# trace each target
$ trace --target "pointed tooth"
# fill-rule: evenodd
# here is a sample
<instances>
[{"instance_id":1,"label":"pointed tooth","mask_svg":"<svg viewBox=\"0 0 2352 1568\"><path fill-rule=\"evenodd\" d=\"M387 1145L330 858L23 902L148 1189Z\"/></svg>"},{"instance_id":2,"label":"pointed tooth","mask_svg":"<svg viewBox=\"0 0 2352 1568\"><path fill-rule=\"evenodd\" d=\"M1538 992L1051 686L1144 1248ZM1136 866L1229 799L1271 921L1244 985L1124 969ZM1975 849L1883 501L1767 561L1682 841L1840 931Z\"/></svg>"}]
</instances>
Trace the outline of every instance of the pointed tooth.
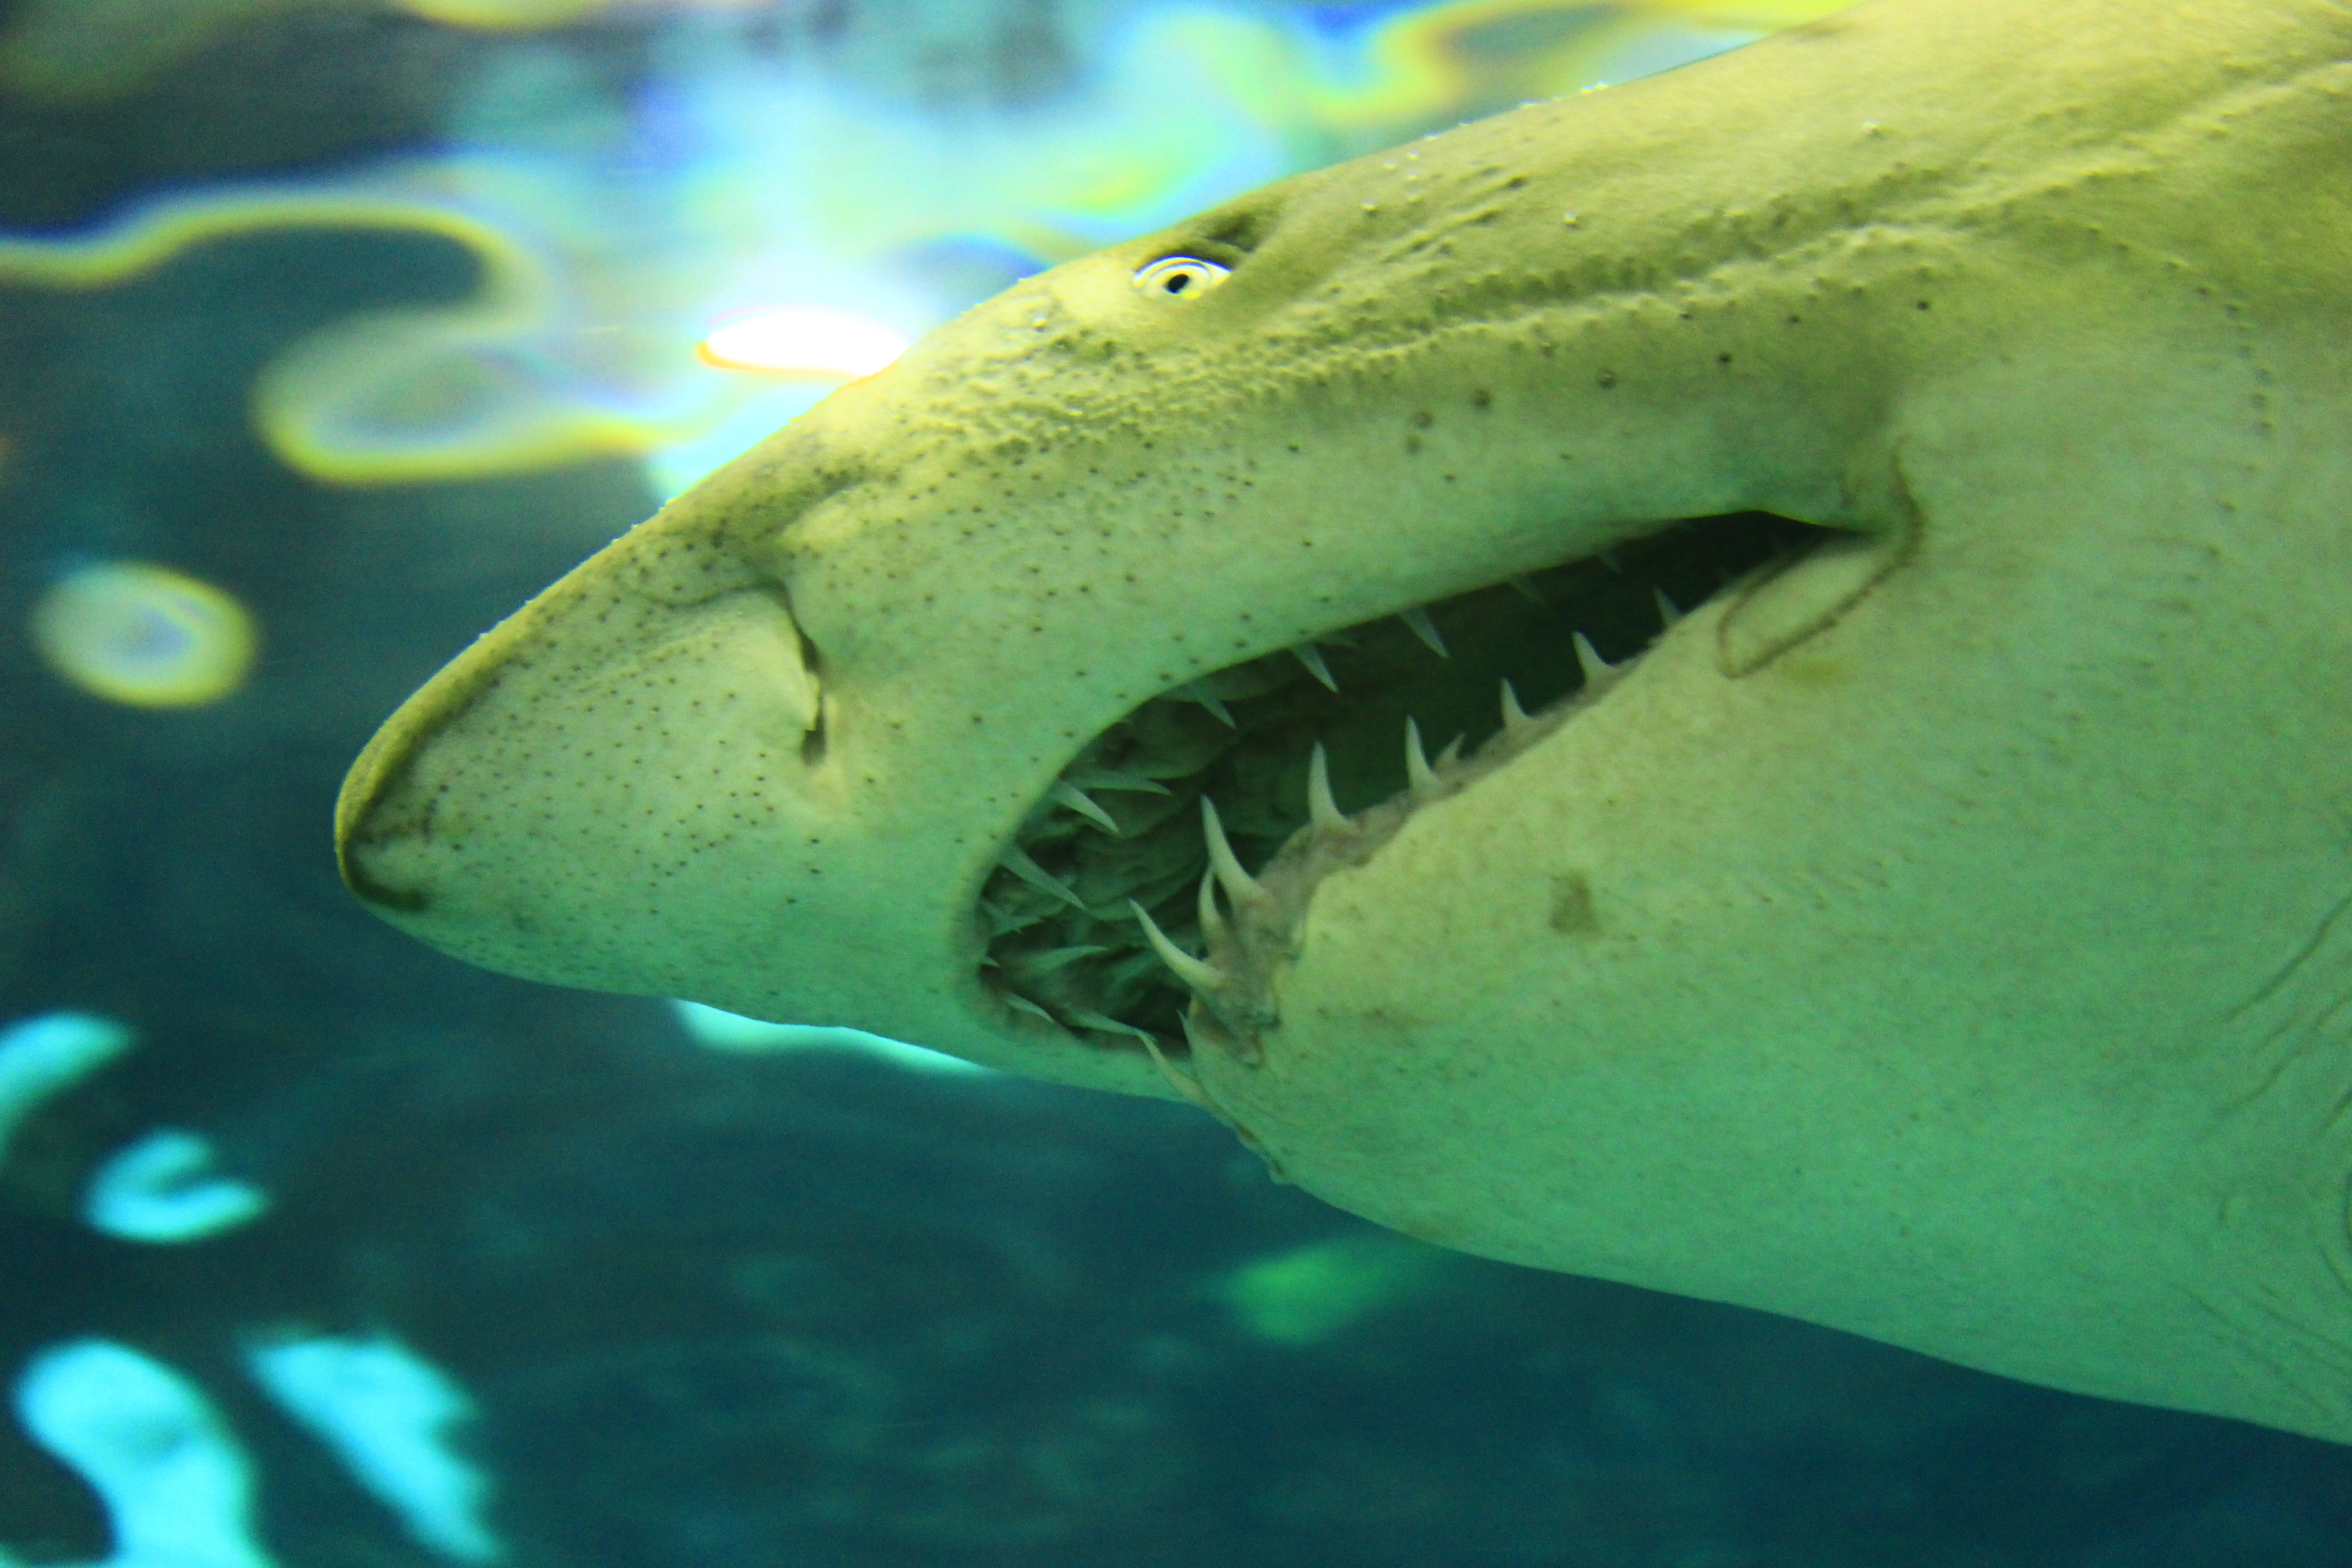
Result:
<instances>
[{"instance_id":1,"label":"pointed tooth","mask_svg":"<svg viewBox=\"0 0 2352 1568\"><path fill-rule=\"evenodd\" d=\"M1172 793L1167 785L1158 780L1139 774L1114 770L1095 768L1075 768L1066 773L1064 781L1081 790L1138 792L1168 795Z\"/></svg>"},{"instance_id":2,"label":"pointed tooth","mask_svg":"<svg viewBox=\"0 0 2352 1568\"><path fill-rule=\"evenodd\" d=\"M1406 762L1410 792L1417 800L1424 803L1436 797L1441 792L1439 784L1426 756L1416 721L1409 716L1406 721Z\"/></svg>"},{"instance_id":3,"label":"pointed tooth","mask_svg":"<svg viewBox=\"0 0 2352 1568\"><path fill-rule=\"evenodd\" d=\"M1589 640L1581 631L1572 634L1577 656L1587 689L1615 672L1615 668L1601 658Z\"/></svg>"},{"instance_id":4,"label":"pointed tooth","mask_svg":"<svg viewBox=\"0 0 2352 1568\"><path fill-rule=\"evenodd\" d=\"M1312 642L1305 642L1292 647L1289 650L1321 685L1336 693L1339 689L1318 647Z\"/></svg>"},{"instance_id":5,"label":"pointed tooth","mask_svg":"<svg viewBox=\"0 0 2352 1568\"><path fill-rule=\"evenodd\" d=\"M1229 844L1213 801L1204 795L1202 799L1204 831L1212 871L1235 906L1264 901L1271 895L1243 868Z\"/></svg>"},{"instance_id":6,"label":"pointed tooth","mask_svg":"<svg viewBox=\"0 0 2352 1568\"><path fill-rule=\"evenodd\" d=\"M1415 607L1400 613L1399 616L1416 637L1441 658L1450 657L1447 648L1425 609Z\"/></svg>"},{"instance_id":7,"label":"pointed tooth","mask_svg":"<svg viewBox=\"0 0 2352 1568\"><path fill-rule=\"evenodd\" d=\"M1213 965L1185 953L1168 939L1139 903L1130 898L1129 904L1140 924L1147 940L1153 950L1183 984L1196 991L1213 993L1225 985L1227 975Z\"/></svg>"},{"instance_id":8,"label":"pointed tooth","mask_svg":"<svg viewBox=\"0 0 2352 1568\"><path fill-rule=\"evenodd\" d=\"M1225 921L1218 908L1214 894L1215 876L1213 868L1203 870L1197 896L1198 921L1202 930L1204 944L1213 946L1226 935Z\"/></svg>"},{"instance_id":9,"label":"pointed tooth","mask_svg":"<svg viewBox=\"0 0 2352 1568\"><path fill-rule=\"evenodd\" d=\"M1549 607L1543 597L1531 578L1522 575L1515 575L1507 579L1507 585L1529 602L1540 607Z\"/></svg>"},{"instance_id":10,"label":"pointed tooth","mask_svg":"<svg viewBox=\"0 0 2352 1568\"><path fill-rule=\"evenodd\" d=\"M1118 825L1107 811L1075 786L1065 781L1058 781L1047 791L1050 799L1087 818L1116 837L1118 832Z\"/></svg>"},{"instance_id":11,"label":"pointed tooth","mask_svg":"<svg viewBox=\"0 0 2352 1568\"><path fill-rule=\"evenodd\" d=\"M1443 769L1457 762L1466 737L1458 733L1441 752L1434 764L1436 768Z\"/></svg>"},{"instance_id":12,"label":"pointed tooth","mask_svg":"<svg viewBox=\"0 0 2352 1568\"><path fill-rule=\"evenodd\" d=\"M1504 727L1507 732L1516 733L1525 729L1532 721L1521 705L1512 683L1506 678L1501 682L1501 706Z\"/></svg>"},{"instance_id":13,"label":"pointed tooth","mask_svg":"<svg viewBox=\"0 0 2352 1568\"><path fill-rule=\"evenodd\" d=\"M1151 1060L1166 1080L1182 1098L1202 1110L1219 1114L1196 1079L1188 1073L1176 1068L1168 1059L1156 1037L1147 1033L1143 1037L1144 1047ZM1180 1021L1185 1022L1185 1031L1189 1042L1192 1033L1187 1015L1180 1015Z\"/></svg>"},{"instance_id":14,"label":"pointed tooth","mask_svg":"<svg viewBox=\"0 0 2352 1568\"><path fill-rule=\"evenodd\" d=\"M1104 1014L1088 1009L1073 1008L1067 1011L1067 1021L1079 1026L1098 1031L1129 1035L1139 1038L1156 1048L1156 1038L1141 1028Z\"/></svg>"},{"instance_id":15,"label":"pointed tooth","mask_svg":"<svg viewBox=\"0 0 2352 1568\"><path fill-rule=\"evenodd\" d=\"M1659 611L1664 627L1670 628L1683 617L1685 613L1660 589L1653 585L1654 599Z\"/></svg>"},{"instance_id":16,"label":"pointed tooth","mask_svg":"<svg viewBox=\"0 0 2352 1568\"><path fill-rule=\"evenodd\" d=\"M1021 847L1016 845L1007 847L1000 857L999 864L1026 883L1080 910L1086 909L1083 901L1066 883L1046 872Z\"/></svg>"},{"instance_id":17,"label":"pointed tooth","mask_svg":"<svg viewBox=\"0 0 2352 1568\"><path fill-rule=\"evenodd\" d=\"M1349 820L1338 806L1330 787L1328 756L1322 742L1317 741L1311 752L1307 784L1307 798L1311 823L1319 832L1349 826Z\"/></svg>"},{"instance_id":18,"label":"pointed tooth","mask_svg":"<svg viewBox=\"0 0 2352 1568\"><path fill-rule=\"evenodd\" d=\"M1007 1004L1016 1010L1057 1024L1061 1022L1044 1007L1029 998L1016 992L1008 990L1002 993Z\"/></svg>"},{"instance_id":19,"label":"pointed tooth","mask_svg":"<svg viewBox=\"0 0 2352 1568\"><path fill-rule=\"evenodd\" d=\"M1199 682L1193 681L1173 689L1167 694L1171 698L1198 704L1206 709L1229 728L1238 728L1236 721L1225 703Z\"/></svg>"}]
</instances>

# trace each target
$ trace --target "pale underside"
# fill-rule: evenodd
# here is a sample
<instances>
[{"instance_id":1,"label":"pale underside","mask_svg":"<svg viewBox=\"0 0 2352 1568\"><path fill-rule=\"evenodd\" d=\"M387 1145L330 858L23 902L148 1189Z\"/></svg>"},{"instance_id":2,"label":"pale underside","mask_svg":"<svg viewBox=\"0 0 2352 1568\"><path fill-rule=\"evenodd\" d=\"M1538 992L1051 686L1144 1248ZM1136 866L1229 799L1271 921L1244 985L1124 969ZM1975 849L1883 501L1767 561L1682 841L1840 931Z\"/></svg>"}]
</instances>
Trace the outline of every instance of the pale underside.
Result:
<instances>
[{"instance_id":1,"label":"pale underside","mask_svg":"<svg viewBox=\"0 0 2352 1568\"><path fill-rule=\"evenodd\" d=\"M347 876L383 913L450 952L517 973L874 1030L1060 1081L1200 1098L1308 1190L1397 1228L1467 1250L1789 1312L2021 1377L2352 1440L2352 7L2335 0L1885 0L1665 78L1523 110L1291 182L1015 287L823 405L547 591L412 699L354 768L340 815ZM1223 893L1196 894L1203 795L1234 827ZM1405 715L1466 752L1408 773ZM1196 258L1200 287L1138 289L1136 274ZM1318 740L1343 816L1308 810ZM1539 710L1505 727L1498 670ZM1169 929L1163 958L1125 900Z\"/></svg>"}]
</instances>

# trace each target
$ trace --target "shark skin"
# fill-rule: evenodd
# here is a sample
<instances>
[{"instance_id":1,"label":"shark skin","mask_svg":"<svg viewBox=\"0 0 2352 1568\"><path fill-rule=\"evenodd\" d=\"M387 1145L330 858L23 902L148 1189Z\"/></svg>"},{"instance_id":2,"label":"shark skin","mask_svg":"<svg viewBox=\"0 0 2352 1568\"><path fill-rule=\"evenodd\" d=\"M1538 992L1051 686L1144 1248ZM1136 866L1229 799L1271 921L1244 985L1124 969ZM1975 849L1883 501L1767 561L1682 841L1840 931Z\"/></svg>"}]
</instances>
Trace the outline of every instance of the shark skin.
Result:
<instances>
[{"instance_id":1,"label":"shark skin","mask_svg":"<svg viewBox=\"0 0 2352 1568\"><path fill-rule=\"evenodd\" d=\"M352 769L338 815L346 879L383 916L474 963L559 984L695 998L764 1017L857 1026L1044 1079L1208 1103L1290 1180L1338 1205L1448 1247L1787 1313L2029 1381L2352 1441L2352 6L2336 0L1881 0L1660 78L1532 107L1267 187L1168 231L1055 268L975 309L688 492L482 638L399 710ZM1454 772L1344 856L1286 849L1211 930L1188 1052L1168 1062L1010 1005L984 970L980 892L1023 823L1090 736L1203 673L1703 518L1752 509L1833 531L1811 554L1748 575L1675 623L1632 668L1508 753ZM1137 272L1174 256L1213 262L1182 295L1137 287Z\"/></svg>"}]
</instances>

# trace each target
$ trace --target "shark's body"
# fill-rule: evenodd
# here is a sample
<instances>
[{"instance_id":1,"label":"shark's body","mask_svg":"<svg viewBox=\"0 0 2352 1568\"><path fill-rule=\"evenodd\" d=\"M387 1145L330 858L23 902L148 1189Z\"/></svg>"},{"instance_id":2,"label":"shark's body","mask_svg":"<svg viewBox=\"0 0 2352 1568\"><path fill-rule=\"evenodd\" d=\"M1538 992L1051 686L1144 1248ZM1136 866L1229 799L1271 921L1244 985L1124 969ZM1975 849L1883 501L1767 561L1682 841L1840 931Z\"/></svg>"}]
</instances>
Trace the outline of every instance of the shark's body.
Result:
<instances>
[{"instance_id":1,"label":"shark's body","mask_svg":"<svg viewBox=\"0 0 2352 1568\"><path fill-rule=\"evenodd\" d=\"M884 374L855 384L582 567L456 662L404 708L354 769L341 812L352 885L428 941L491 966L569 984L701 998L772 1018L853 1025L1077 1084L1198 1095L1330 1201L1422 1237L1811 1319L2065 1388L2239 1416L2352 1442L2352 6L2342 0L1885 0L1732 55L1271 186L1193 222L1034 279L947 327ZM1305 748L1330 737L1342 805L1363 808L1403 781L1375 769L1349 685L1451 701L1376 639L1328 649L1342 699L1265 689L1306 639L1471 593L1451 626L1453 667L1519 600L1482 586L1586 558L1675 521L1756 510L1840 531L1787 569L1748 576L1675 625L1627 676L1493 742L1417 795L1309 831L1173 942L1211 966L1182 1046L1129 892L1170 924L1200 860L1189 792L1206 788L1260 859L1304 817Z\"/></svg>"}]
</instances>

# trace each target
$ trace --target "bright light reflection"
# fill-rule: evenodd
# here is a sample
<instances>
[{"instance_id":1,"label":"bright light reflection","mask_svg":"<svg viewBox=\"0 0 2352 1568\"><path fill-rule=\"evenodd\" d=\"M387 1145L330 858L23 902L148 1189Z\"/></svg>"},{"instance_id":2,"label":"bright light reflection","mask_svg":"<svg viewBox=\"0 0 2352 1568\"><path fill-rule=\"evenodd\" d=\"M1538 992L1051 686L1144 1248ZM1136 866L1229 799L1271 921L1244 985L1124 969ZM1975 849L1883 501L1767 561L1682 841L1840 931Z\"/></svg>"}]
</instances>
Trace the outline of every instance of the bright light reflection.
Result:
<instances>
[{"instance_id":1,"label":"bright light reflection","mask_svg":"<svg viewBox=\"0 0 2352 1568\"><path fill-rule=\"evenodd\" d=\"M489 1494L489 1481L448 1446L449 1430L473 1415L472 1402L442 1371L387 1335L295 1337L259 1346L248 1353L247 1365L268 1394L342 1459L357 1481L397 1512L413 1540L445 1557L473 1563L489 1563L503 1555L503 1546L481 1516Z\"/></svg>"},{"instance_id":2,"label":"bright light reflection","mask_svg":"<svg viewBox=\"0 0 2352 1568\"><path fill-rule=\"evenodd\" d=\"M137 1038L129 1026L106 1016L72 1011L57 1011L0 1026L0 1158L5 1158L8 1138L44 1101L66 1090L131 1047Z\"/></svg>"},{"instance_id":3,"label":"bright light reflection","mask_svg":"<svg viewBox=\"0 0 2352 1568\"><path fill-rule=\"evenodd\" d=\"M812 1048L850 1049L914 1070L950 1073L980 1073L993 1070L954 1057L853 1028L768 1023L698 1003L681 1000L672 1003L688 1032L704 1047L730 1053L757 1054Z\"/></svg>"},{"instance_id":4,"label":"bright light reflection","mask_svg":"<svg viewBox=\"0 0 2352 1568\"><path fill-rule=\"evenodd\" d=\"M256 1540L250 1515L252 1479L247 1458L200 1392L180 1373L119 1342L90 1339L53 1347L35 1358L15 1390L17 1414L27 1435L87 1480L107 1509L115 1551L99 1568L275 1568Z\"/></svg>"},{"instance_id":5,"label":"bright light reflection","mask_svg":"<svg viewBox=\"0 0 2352 1568\"><path fill-rule=\"evenodd\" d=\"M699 345L698 354L706 363L720 367L785 374L856 378L877 373L900 355L912 342L907 335L856 312L821 305L787 305L761 308L735 316L715 328Z\"/></svg>"},{"instance_id":6,"label":"bright light reflection","mask_svg":"<svg viewBox=\"0 0 2352 1568\"><path fill-rule=\"evenodd\" d=\"M96 1230L122 1239L159 1245L178 1245L202 1240L250 1223L269 1208L269 1194L251 1184L215 1173L215 1151L205 1136L181 1129L166 1128L154 1131L110 1157L93 1177L84 1199L84 1217Z\"/></svg>"}]
</instances>

